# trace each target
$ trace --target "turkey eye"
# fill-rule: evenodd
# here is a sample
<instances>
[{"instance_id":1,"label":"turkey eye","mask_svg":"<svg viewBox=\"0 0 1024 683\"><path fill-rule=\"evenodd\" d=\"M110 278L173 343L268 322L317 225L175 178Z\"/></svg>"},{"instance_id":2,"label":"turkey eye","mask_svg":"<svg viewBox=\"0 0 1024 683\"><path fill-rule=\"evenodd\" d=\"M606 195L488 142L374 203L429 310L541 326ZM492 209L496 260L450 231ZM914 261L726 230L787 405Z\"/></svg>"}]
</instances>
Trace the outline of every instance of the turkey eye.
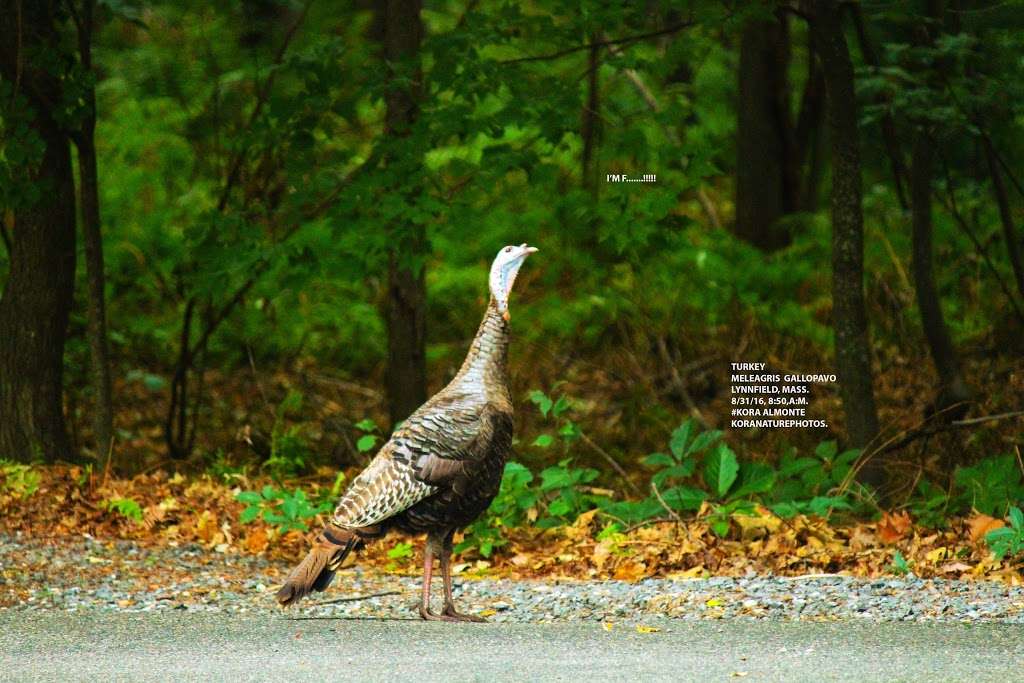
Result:
<instances>
[{"instance_id":1,"label":"turkey eye","mask_svg":"<svg viewBox=\"0 0 1024 683\"><path fill-rule=\"evenodd\" d=\"M505 251L506 253L511 252L511 247L506 247Z\"/></svg>"}]
</instances>

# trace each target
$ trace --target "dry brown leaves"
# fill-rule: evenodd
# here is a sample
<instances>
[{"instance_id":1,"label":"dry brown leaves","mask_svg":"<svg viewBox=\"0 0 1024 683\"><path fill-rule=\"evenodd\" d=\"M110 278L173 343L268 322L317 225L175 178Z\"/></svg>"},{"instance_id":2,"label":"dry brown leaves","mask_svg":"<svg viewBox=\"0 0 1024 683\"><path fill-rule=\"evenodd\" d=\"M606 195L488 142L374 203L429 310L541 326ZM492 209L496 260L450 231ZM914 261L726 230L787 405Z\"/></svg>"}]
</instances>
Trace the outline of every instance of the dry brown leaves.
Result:
<instances>
[{"instance_id":1,"label":"dry brown leaves","mask_svg":"<svg viewBox=\"0 0 1024 683\"><path fill-rule=\"evenodd\" d=\"M982 538L1004 522L981 514L953 522L944 530L921 529L906 512L885 513L878 522L834 526L819 518L803 516L783 520L761 506L754 515L735 515L729 536L721 539L712 533L703 513L683 524L663 522L618 533L602 532L608 522L595 510L580 516L573 525L541 532L530 528L515 530L509 543L490 559L467 555L457 560L456 571L469 576L554 577L635 581L648 577L690 578L714 575L839 573L860 576L889 574L896 549L900 551L914 573L922 577L997 578L1016 584L1022 580L1015 566L1008 561L994 562ZM307 535L295 531L283 535L260 521L245 525L237 522L243 506L234 500L236 490L204 476L192 479L159 471L129 479L99 481L75 467L42 467L43 480L38 491L27 499L0 503L0 531L55 539L86 533L100 540L129 539L145 545L197 543L216 553L262 554L287 561L295 561L306 549ZM396 560L387 556L394 540L372 543L358 558L358 564L394 573L419 574L419 541L414 556ZM142 521L131 520L104 508L103 500L128 497L141 505ZM266 482L250 481L244 488L257 489Z\"/></svg>"}]
</instances>

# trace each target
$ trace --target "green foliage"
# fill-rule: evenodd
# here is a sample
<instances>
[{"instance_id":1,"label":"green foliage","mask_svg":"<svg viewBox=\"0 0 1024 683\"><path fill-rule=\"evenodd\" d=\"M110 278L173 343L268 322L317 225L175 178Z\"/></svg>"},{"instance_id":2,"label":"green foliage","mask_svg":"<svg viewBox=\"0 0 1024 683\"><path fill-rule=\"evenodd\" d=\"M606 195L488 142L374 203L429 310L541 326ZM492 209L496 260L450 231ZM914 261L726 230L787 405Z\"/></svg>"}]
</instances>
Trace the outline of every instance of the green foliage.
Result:
<instances>
[{"instance_id":1,"label":"green foliage","mask_svg":"<svg viewBox=\"0 0 1024 683\"><path fill-rule=\"evenodd\" d=\"M102 509L114 512L124 518L137 523L142 521L144 516L143 511L138 502L129 498L121 498L117 497L108 499L101 501L99 505Z\"/></svg>"},{"instance_id":2,"label":"green foliage","mask_svg":"<svg viewBox=\"0 0 1024 683\"><path fill-rule=\"evenodd\" d=\"M0 491L4 492L23 499L29 497L37 491L41 482L41 474L31 466L6 460L0 460Z\"/></svg>"},{"instance_id":3,"label":"green foliage","mask_svg":"<svg viewBox=\"0 0 1024 683\"><path fill-rule=\"evenodd\" d=\"M739 464L735 455L727 445L721 443L716 450L705 458L703 471L705 483L709 486L712 493L718 497L724 497L736 480L739 472Z\"/></svg>"},{"instance_id":4,"label":"green foliage","mask_svg":"<svg viewBox=\"0 0 1024 683\"><path fill-rule=\"evenodd\" d=\"M851 471L861 452L856 449L839 452L835 441L825 441L818 444L811 456L798 456L796 449L789 449L780 459L774 484L768 498L772 511L785 519L798 514L811 514L828 518L834 510L854 510L854 504L849 491L863 493L857 500L866 502L868 495L856 482L851 481ZM868 511L866 503L861 502L861 510Z\"/></svg>"},{"instance_id":5,"label":"green foliage","mask_svg":"<svg viewBox=\"0 0 1024 683\"><path fill-rule=\"evenodd\" d=\"M359 453L366 453L372 450L377 443L378 437L375 433L379 428L372 419L366 418L353 425L364 434L356 441L356 448Z\"/></svg>"},{"instance_id":6,"label":"green foliage","mask_svg":"<svg viewBox=\"0 0 1024 683\"><path fill-rule=\"evenodd\" d=\"M889 567L890 573L901 576L911 573L910 567L907 561L900 551L897 549L894 553L892 562Z\"/></svg>"},{"instance_id":7,"label":"green foliage","mask_svg":"<svg viewBox=\"0 0 1024 683\"><path fill-rule=\"evenodd\" d=\"M405 542L398 542L387 553L387 558L394 560L412 557L413 555L413 549L412 544Z\"/></svg>"},{"instance_id":8,"label":"green foliage","mask_svg":"<svg viewBox=\"0 0 1024 683\"><path fill-rule=\"evenodd\" d=\"M592 508L598 502L606 499L602 496L596 496L585 492L585 487L596 479L599 473L596 469L572 466L572 460L568 458L560 461L557 465L546 468L541 472L541 482L539 489L541 500L545 503L546 515L537 520L536 526L540 528L549 528L573 521L580 514Z\"/></svg>"},{"instance_id":9,"label":"green foliage","mask_svg":"<svg viewBox=\"0 0 1024 683\"><path fill-rule=\"evenodd\" d=\"M1024 485L1022 485L1022 475L1016 458L1011 454L984 458L973 466L958 468L955 474L954 481L963 491L962 495L971 507L984 514L995 516L1000 516L1005 513L1008 505L1024 499Z\"/></svg>"},{"instance_id":10,"label":"green foliage","mask_svg":"<svg viewBox=\"0 0 1024 683\"><path fill-rule=\"evenodd\" d=\"M956 507L955 497L950 496L948 491L937 486L926 479L922 479L918 484L915 490L914 495L908 502L908 510L913 518L918 524L928 528L940 528L946 526L946 521L952 508Z\"/></svg>"},{"instance_id":11,"label":"green foliage","mask_svg":"<svg viewBox=\"0 0 1024 683\"><path fill-rule=\"evenodd\" d=\"M293 530L308 531L308 521L320 514L330 511L332 507L329 501L314 503L307 498L305 492L299 489L290 492L267 485L260 491L243 491L236 494L235 499L246 505L239 517L240 523L247 524L259 518L276 527L281 534Z\"/></svg>"},{"instance_id":12,"label":"green foliage","mask_svg":"<svg viewBox=\"0 0 1024 683\"><path fill-rule=\"evenodd\" d=\"M996 529L988 532L984 538L996 560L1001 560L1006 556L1015 557L1024 551L1024 514L1018 506L1010 506L1008 514L1009 526Z\"/></svg>"},{"instance_id":13,"label":"green foliage","mask_svg":"<svg viewBox=\"0 0 1024 683\"><path fill-rule=\"evenodd\" d=\"M296 476L303 471L310 461L311 451L303 435L303 431L300 425L286 426L285 421L288 414L297 413L302 409L303 397L300 392L291 390L279 405L276 411L276 417L271 436L271 456L263 463L263 467L277 481Z\"/></svg>"},{"instance_id":14,"label":"green foliage","mask_svg":"<svg viewBox=\"0 0 1024 683\"><path fill-rule=\"evenodd\" d=\"M218 449L213 454L209 455L207 459L206 472L211 476L220 481L227 483L245 478L248 473L248 466L244 464L240 465L234 464L223 451L223 449Z\"/></svg>"}]
</instances>

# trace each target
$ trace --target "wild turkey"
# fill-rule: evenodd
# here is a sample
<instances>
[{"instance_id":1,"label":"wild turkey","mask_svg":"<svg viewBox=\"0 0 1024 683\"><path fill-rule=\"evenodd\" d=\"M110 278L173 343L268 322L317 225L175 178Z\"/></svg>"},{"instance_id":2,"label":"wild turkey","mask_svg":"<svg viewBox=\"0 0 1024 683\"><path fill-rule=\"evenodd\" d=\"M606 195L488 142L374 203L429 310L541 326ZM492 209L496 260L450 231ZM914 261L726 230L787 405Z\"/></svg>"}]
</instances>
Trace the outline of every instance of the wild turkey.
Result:
<instances>
[{"instance_id":1,"label":"wild turkey","mask_svg":"<svg viewBox=\"0 0 1024 683\"><path fill-rule=\"evenodd\" d=\"M479 617L457 613L452 598L450 562L453 534L482 514L497 493L512 441L513 409L508 383L507 360L509 319L508 300L517 273L527 256L538 249L524 245L503 247L492 264L489 281L491 298L482 322L461 367L451 382L410 416L380 450L374 459L352 482L304 560L292 570L276 597L286 607L313 591L324 591L349 553L359 548L367 539L380 537L393 527L410 533L427 533L420 614L423 619L450 621L485 621ZM439 557L444 586L444 608L440 614L431 611L429 597L434 556Z\"/></svg>"}]
</instances>

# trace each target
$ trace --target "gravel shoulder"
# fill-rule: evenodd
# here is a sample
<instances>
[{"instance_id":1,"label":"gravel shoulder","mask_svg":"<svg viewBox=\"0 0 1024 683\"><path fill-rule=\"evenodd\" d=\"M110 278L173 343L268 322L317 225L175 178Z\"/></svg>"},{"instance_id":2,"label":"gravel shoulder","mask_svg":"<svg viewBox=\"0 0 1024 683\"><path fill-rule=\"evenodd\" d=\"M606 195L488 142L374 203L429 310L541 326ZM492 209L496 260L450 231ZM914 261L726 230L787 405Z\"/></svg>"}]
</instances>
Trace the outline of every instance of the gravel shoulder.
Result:
<instances>
[{"instance_id":1,"label":"gravel shoulder","mask_svg":"<svg viewBox=\"0 0 1024 683\"><path fill-rule=\"evenodd\" d=\"M614 628L611 632L594 623L524 624L445 624L400 620L170 612L157 614L135 614L109 611L31 613L0 610L0 679L13 681L160 680L174 681L247 680L472 681L640 680L765 681L1019 681L1024 640L1019 627L1003 625L886 624L735 621L714 623L677 621L658 632L640 633L636 629Z\"/></svg>"},{"instance_id":2,"label":"gravel shoulder","mask_svg":"<svg viewBox=\"0 0 1024 683\"><path fill-rule=\"evenodd\" d=\"M991 581L924 580L912 577L867 579L843 576L795 577L752 576L683 580L649 579L633 583L618 581L532 581L456 577L456 598L462 610L486 616L495 623L547 623L576 622L665 625L678 622L736 620L1024 624L1024 588ZM101 543L87 538L65 539L53 546L0 536L0 611L142 612L221 612L282 617L271 594L290 566L247 555L215 553L200 546L145 548L129 542ZM415 618L420 586L420 578L362 570L357 567L341 572L327 592L315 595L287 613L292 616L405 619ZM439 580L434 595L440 599Z\"/></svg>"},{"instance_id":3,"label":"gravel shoulder","mask_svg":"<svg viewBox=\"0 0 1024 683\"><path fill-rule=\"evenodd\" d=\"M990 581L923 580L912 577L869 579L840 576L714 578L687 580L601 581L529 581L457 577L456 599L464 611L488 616L490 624L437 624L417 620L419 577L350 569L342 571L329 591L287 612L276 607L271 593L290 565L255 556L213 552L200 546L146 547L128 542L99 542L89 538L31 541L0 534L0 681L157 680L447 680L691 680L822 681L1019 681L1024 652L1024 589Z\"/></svg>"}]
</instances>

